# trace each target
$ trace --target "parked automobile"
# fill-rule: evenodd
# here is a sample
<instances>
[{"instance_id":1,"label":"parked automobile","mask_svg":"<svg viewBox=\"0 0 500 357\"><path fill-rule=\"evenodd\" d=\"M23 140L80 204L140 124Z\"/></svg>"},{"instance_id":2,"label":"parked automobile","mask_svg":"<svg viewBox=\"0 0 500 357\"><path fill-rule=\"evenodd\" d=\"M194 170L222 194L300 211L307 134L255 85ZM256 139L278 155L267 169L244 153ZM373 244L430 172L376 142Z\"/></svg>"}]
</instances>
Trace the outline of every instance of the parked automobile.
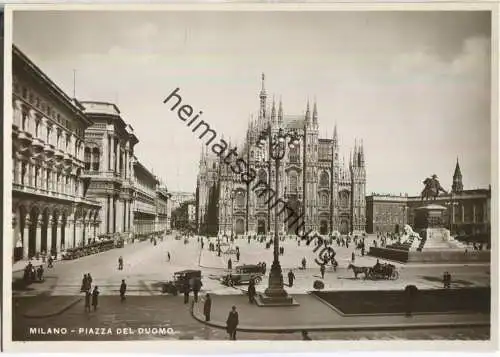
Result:
<instances>
[{"instance_id":1,"label":"parked automobile","mask_svg":"<svg viewBox=\"0 0 500 357\"><path fill-rule=\"evenodd\" d=\"M162 284L162 293L167 293L175 295L178 295L178 293L185 293L186 280L189 284L189 291L192 291L194 279L201 279L202 278L200 270L185 270L179 271L174 273L173 280Z\"/></svg>"},{"instance_id":2,"label":"parked automobile","mask_svg":"<svg viewBox=\"0 0 500 357\"><path fill-rule=\"evenodd\" d=\"M253 279L256 284L261 283L263 276L263 265L242 265L236 267L234 272L226 274L221 278L221 282L225 285L239 285L248 284Z\"/></svg>"}]
</instances>

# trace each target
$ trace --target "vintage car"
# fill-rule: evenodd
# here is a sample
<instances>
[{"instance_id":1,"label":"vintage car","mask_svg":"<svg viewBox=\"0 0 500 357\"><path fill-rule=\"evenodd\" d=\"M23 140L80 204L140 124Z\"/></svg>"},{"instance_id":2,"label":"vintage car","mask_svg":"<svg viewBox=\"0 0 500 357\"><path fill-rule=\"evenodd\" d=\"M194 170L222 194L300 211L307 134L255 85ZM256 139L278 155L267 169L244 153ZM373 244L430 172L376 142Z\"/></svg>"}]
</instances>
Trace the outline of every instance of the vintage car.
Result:
<instances>
[{"instance_id":1,"label":"vintage car","mask_svg":"<svg viewBox=\"0 0 500 357\"><path fill-rule=\"evenodd\" d=\"M182 270L184 271L175 272L173 280L162 284L162 293L167 293L175 295L179 293L184 293L185 291L186 282L190 283L189 284L189 291L192 291L195 280L199 280L200 286L202 286L201 279L202 278L200 270Z\"/></svg>"},{"instance_id":2,"label":"vintage car","mask_svg":"<svg viewBox=\"0 0 500 357\"><path fill-rule=\"evenodd\" d=\"M225 285L231 286L238 285L249 284L252 278L256 284L261 283L263 276L263 266L259 264L255 265L244 265L236 267L234 272L226 274L221 278L221 282Z\"/></svg>"}]
</instances>

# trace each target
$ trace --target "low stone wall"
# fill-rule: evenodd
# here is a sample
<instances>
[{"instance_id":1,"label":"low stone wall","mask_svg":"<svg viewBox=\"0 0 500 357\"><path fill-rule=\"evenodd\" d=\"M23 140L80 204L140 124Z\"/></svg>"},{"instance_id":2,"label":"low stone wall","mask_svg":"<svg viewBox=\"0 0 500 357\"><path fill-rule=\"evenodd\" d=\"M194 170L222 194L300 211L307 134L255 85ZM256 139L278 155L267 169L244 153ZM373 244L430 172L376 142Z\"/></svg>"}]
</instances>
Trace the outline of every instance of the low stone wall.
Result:
<instances>
[{"instance_id":1,"label":"low stone wall","mask_svg":"<svg viewBox=\"0 0 500 357\"><path fill-rule=\"evenodd\" d=\"M491 256L490 251L471 251L465 252L465 250L426 250L425 249L421 252L409 252L408 262L414 263L419 262L435 262L440 263L444 262L455 263L480 262L490 262Z\"/></svg>"},{"instance_id":2,"label":"low stone wall","mask_svg":"<svg viewBox=\"0 0 500 357\"><path fill-rule=\"evenodd\" d=\"M376 247L370 247L369 255L379 258L389 260L405 263L455 263L480 262L490 262L491 255L490 251L469 251L465 252L465 250L427 250L424 248L423 252L412 251L408 251L386 248Z\"/></svg>"},{"instance_id":3,"label":"low stone wall","mask_svg":"<svg viewBox=\"0 0 500 357\"><path fill-rule=\"evenodd\" d=\"M383 259L395 261L400 262L407 262L409 253L408 251L388 248L378 247L371 247L369 251L368 255Z\"/></svg>"}]
</instances>

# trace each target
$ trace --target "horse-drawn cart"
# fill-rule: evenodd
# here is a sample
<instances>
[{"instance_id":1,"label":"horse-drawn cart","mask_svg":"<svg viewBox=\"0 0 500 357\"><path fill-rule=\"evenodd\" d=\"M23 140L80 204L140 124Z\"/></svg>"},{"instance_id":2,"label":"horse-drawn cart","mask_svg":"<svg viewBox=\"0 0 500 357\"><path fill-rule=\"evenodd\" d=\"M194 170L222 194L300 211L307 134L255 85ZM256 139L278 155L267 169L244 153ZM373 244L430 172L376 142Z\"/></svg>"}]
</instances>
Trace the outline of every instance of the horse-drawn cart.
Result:
<instances>
[{"instance_id":1,"label":"horse-drawn cart","mask_svg":"<svg viewBox=\"0 0 500 357\"><path fill-rule=\"evenodd\" d=\"M368 274L366 275L366 279L377 280L383 279L390 280L388 279L395 280L399 278L399 274L395 266L396 265L385 263L387 264L381 264L377 263L374 267L369 269Z\"/></svg>"}]
</instances>

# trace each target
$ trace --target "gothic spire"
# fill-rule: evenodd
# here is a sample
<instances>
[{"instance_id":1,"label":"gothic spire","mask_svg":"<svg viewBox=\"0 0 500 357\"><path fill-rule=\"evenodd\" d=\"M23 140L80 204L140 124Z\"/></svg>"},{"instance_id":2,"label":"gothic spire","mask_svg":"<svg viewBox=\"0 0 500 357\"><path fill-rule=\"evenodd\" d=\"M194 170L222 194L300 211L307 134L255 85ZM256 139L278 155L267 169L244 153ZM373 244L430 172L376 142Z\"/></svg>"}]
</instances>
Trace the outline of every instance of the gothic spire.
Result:
<instances>
[{"instance_id":1,"label":"gothic spire","mask_svg":"<svg viewBox=\"0 0 500 357\"><path fill-rule=\"evenodd\" d=\"M316 99L314 100L313 109L313 123L316 127L318 124L318 120L317 122L318 117L317 108Z\"/></svg>"},{"instance_id":2,"label":"gothic spire","mask_svg":"<svg viewBox=\"0 0 500 357\"><path fill-rule=\"evenodd\" d=\"M261 89L260 96L263 97L261 96L266 96L267 92L266 94L265 83L265 75L266 74L262 73L261 78Z\"/></svg>"},{"instance_id":3,"label":"gothic spire","mask_svg":"<svg viewBox=\"0 0 500 357\"><path fill-rule=\"evenodd\" d=\"M311 116L310 118L310 110L309 99L307 102L307 107L305 116L306 124L309 124Z\"/></svg>"},{"instance_id":4,"label":"gothic spire","mask_svg":"<svg viewBox=\"0 0 500 357\"><path fill-rule=\"evenodd\" d=\"M453 177L454 179L457 178L461 178L462 176L459 164L458 156L457 158L456 165Z\"/></svg>"},{"instance_id":5,"label":"gothic spire","mask_svg":"<svg viewBox=\"0 0 500 357\"><path fill-rule=\"evenodd\" d=\"M283 119L283 113L282 100L280 95L279 107L278 112L278 122L281 123L282 123Z\"/></svg>"},{"instance_id":6,"label":"gothic spire","mask_svg":"<svg viewBox=\"0 0 500 357\"><path fill-rule=\"evenodd\" d=\"M275 99L273 95L273 99L271 113L271 121L274 122L276 121L276 114L275 103Z\"/></svg>"},{"instance_id":7,"label":"gothic spire","mask_svg":"<svg viewBox=\"0 0 500 357\"><path fill-rule=\"evenodd\" d=\"M457 156L457 160L454 175L453 174L452 192L457 193L463 191L462 175L461 172L459 164L458 158Z\"/></svg>"},{"instance_id":8,"label":"gothic spire","mask_svg":"<svg viewBox=\"0 0 500 357\"><path fill-rule=\"evenodd\" d=\"M364 166L365 161L364 154L364 148L363 141L361 138L360 153L360 166Z\"/></svg>"}]
</instances>

